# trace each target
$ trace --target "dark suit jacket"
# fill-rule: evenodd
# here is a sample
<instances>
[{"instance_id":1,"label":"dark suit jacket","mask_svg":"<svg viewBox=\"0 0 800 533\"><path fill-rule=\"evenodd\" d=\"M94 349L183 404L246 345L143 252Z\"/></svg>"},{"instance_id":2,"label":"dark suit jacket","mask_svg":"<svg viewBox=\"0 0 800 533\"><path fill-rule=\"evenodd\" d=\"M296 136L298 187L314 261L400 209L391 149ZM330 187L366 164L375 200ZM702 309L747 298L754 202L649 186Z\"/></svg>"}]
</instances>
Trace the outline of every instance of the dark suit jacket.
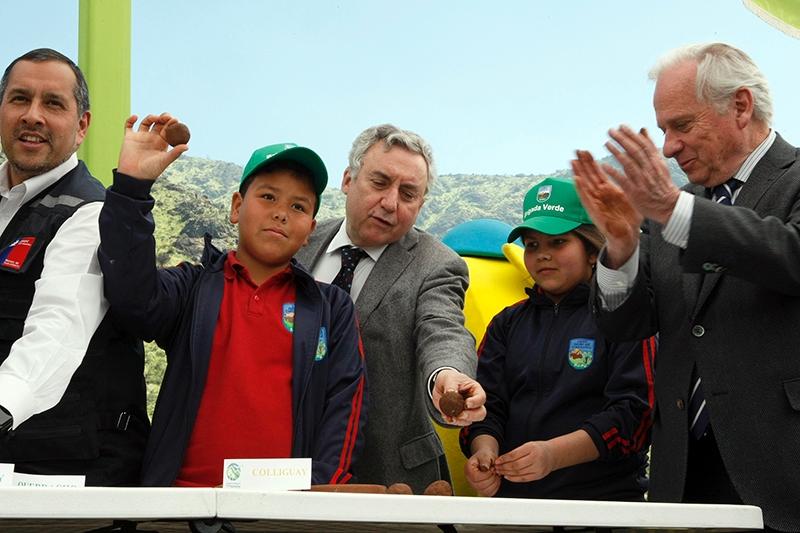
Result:
<instances>
[{"instance_id":1,"label":"dark suit jacket","mask_svg":"<svg viewBox=\"0 0 800 533\"><path fill-rule=\"evenodd\" d=\"M369 420L367 424L365 449L353 469L357 482L385 484L407 482L418 494L430 483L443 477L438 460L444 451L430 420L431 415L440 421L427 392L427 379L436 368L449 366L471 376L475 375L477 362L474 339L464 327L463 304L468 281L467 266L461 258L429 234L414 228L402 239L388 246L371 272L355 303L364 347L369 389ZM312 270L343 222L340 219L319 224L306 246L299 251L295 258Z\"/></svg>"},{"instance_id":2,"label":"dark suit jacket","mask_svg":"<svg viewBox=\"0 0 800 533\"><path fill-rule=\"evenodd\" d=\"M744 185L734 206L723 206L712 202L706 189L690 184L686 189L696 196L687 249L682 250L663 241L659 224L649 223L642 230L640 271L631 294L619 308L609 313L595 300L601 328L611 337L634 339L660 332L659 354L656 359L656 410L654 418L650 500L676 502L682 500L686 473L688 441L688 398L693 364L698 366L713 428L723 462L742 501L761 507L769 527L800 532L800 152L778 136Z\"/></svg>"}]
</instances>

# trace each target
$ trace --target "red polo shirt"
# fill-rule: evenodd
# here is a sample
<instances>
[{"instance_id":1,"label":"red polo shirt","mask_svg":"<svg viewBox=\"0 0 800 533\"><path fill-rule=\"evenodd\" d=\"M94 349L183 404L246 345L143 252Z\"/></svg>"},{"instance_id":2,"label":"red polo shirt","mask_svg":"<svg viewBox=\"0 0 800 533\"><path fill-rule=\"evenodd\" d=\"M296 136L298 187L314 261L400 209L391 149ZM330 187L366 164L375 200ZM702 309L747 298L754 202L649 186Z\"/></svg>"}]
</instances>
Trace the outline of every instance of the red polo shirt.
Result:
<instances>
[{"instance_id":1,"label":"red polo shirt","mask_svg":"<svg viewBox=\"0 0 800 533\"><path fill-rule=\"evenodd\" d=\"M180 472L175 482L177 486L216 486L221 484L224 458L278 458L291 456L293 420L292 415L292 342L294 322L295 292L294 277L290 267L268 279L259 286L254 283L245 267L237 260L235 252L230 251L224 266L224 292L215 331L207 378L200 405Z\"/></svg>"}]
</instances>

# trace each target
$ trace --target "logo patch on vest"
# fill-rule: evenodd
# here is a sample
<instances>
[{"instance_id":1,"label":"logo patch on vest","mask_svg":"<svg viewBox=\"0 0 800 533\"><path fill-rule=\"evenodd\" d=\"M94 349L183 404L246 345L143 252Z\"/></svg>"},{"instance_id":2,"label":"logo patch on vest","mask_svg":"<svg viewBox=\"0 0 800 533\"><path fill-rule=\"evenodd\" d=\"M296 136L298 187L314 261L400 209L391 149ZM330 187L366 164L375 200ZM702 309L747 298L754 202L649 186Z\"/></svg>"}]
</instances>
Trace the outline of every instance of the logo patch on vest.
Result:
<instances>
[{"instance_id":1,"label":"logo patch on vest","mask_svg":"<svg viewBox=\"0 0 800 533\"><path fill-rule=\"evenodd\" d=\"M0 266L16 270L19 270L23 267L24 263L37 237L29 236L27 237L21 237L17 239L0 252Z\"/></svg>"},{"instance_id":2,"label":"logo patch on vest","mask_svg":"<svg viewBox=\"0 0 800 533\"><path fill-rule=\"evenodd\" d=\"M568 354L568 361L571 366L578 370L583 370L589 367L593 360L595 345L595 339L577 338L570 340Z\"/></svg>"},{"instance_id":3,"label":"logo patch on vest","mask_svg":"<svg viewBox=\"0 0 800 533\"><path fill-rule=\"evenodd\" d=\"M327 354L327 330L323 325L320 329L319 337L315 355L314 360L317 361L321 361Z\"/></svg>"},{"instance_id":4,"label":"logo patch on vest","mask_svg":"<svg viewBox=\"0 0 800 533\"><path fill-rule=\"evenodd\" d=\"M284 303L282 309L282 322L285 328L288 332L293 333L294 326L295 312L295 303Z\"/></svg>"}]
</instances>

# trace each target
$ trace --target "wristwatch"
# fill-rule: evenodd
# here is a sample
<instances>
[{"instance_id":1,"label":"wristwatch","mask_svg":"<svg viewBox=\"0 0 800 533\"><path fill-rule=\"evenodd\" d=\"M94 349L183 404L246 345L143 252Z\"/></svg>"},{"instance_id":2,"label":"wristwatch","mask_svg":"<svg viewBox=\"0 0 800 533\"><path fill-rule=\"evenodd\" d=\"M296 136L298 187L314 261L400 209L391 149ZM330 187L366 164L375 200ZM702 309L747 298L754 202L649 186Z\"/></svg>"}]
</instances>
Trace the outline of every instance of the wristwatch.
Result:
<instances>
[{"instance_id":1,"label":"wristwatch","mask_svg":"<svg viewBox=\"0 0 800 533\"><path fill-rule=\"evenodd\" d=\"M13 418L11 414L4 408L0 405L0 436L4 436L5 434L9 432L13 424Z\"/></svg>"}]
</instances>

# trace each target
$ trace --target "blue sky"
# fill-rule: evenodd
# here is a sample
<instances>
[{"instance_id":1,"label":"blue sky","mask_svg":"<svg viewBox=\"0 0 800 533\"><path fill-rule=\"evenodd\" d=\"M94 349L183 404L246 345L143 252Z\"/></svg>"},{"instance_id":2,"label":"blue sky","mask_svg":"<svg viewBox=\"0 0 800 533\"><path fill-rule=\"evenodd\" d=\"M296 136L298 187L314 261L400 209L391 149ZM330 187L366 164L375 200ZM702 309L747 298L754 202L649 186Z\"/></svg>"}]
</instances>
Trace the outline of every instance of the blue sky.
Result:
<instances>
[{"instance_id":1,"label":"blue sky","mask_svg":"<svg viewBox=\"0 0 800 533\"><path fill-rule=\"evenodd\" d=\"M254 148L276 142L294 141L317 150L328 166L332 184L339 182L353 137L368 126L387 121L418 132L432 143L440 173L544 173L567 167L574 148L588 148L603 156L606 130L623 122L656 131L651 102L653 86L646 73L662 52L682 44L718 40L737 45L751 55L769 78L775 102L775 128L794 144L800 144L800 108L797 96L800 43L761 21L737 0L620 0L601 2L588 0L538 1L407 0L403 2L357 1L132 0L132 113L171 111L193 130L189 154L243 164ZM33 2L2 2L0 17L4 21L0 60L3 66L30 49L47 45L77 59L78 1L40 0Z\"/></svg>"}]
</instances>

